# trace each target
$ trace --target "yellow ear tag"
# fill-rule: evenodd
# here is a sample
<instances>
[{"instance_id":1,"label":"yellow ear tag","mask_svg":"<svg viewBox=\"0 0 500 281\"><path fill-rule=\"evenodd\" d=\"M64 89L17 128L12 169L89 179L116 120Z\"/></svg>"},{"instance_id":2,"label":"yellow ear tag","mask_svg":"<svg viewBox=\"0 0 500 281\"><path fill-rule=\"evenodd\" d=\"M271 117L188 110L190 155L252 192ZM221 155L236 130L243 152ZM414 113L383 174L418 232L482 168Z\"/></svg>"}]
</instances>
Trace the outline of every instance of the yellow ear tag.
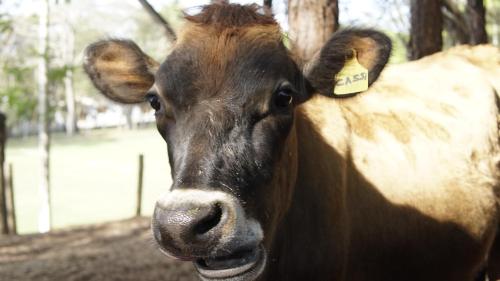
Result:
<instances>
[{"instance_id":1,"label":"yellow ear tag","mask_svg":"<svg viewBox=\"0 0 500 281\"><path fill-rule=\"evenodd\" d=\"M353 48L353 57L347 61L341 71L335 75L335 79L336 83L334 86L334 94L339 96L343 95L347 95L364 91L368 89L368 70L359 63L357 59L357 53Z\"/></svg>"}]
</instances>

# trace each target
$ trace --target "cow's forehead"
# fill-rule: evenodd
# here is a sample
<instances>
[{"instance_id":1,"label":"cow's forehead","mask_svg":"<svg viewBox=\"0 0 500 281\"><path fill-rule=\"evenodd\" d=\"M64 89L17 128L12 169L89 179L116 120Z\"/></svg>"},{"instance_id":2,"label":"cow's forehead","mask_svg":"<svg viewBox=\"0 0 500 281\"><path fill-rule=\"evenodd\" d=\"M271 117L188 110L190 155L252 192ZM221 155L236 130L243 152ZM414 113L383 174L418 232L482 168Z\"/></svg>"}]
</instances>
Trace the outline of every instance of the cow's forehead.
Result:
<instances>
[{"instance_id":1,"label":"cow's forehead","mask_svg":"<svg viewBox=\"0 0 500 281\"><path fill-rule=\"evenodd\" d=\"M282 36L279 27L274 25L259 25L240 27L231 27L220 28L219 26L190 24L185 29L174 49L172 58L175 60L180 57L183 63L192 63L200 72L217 69L220 73L236 65L245 65L259 60L263 56L267 56L267 58L278 57L282 59L288 55L288 53L282 41Z\"/></svg>"},{"instance_id":2,"label":"cow's forehead","mask_svg":"<svg viewBox=\"0 0 500 281\"><path fill-rule=\"evenodd\" d=\"M228 26L223 28L217 25L204 25L192 23L188 23L180 37L174 49L160 68L157 74L157 82L164 95L171 98L176 98L178 103L218 96L244 98L244 93L251 93L258 94L259 88L272 88L279 79L292 79L297 69L282 41L281 31L277 25Z\"/></svg>"}]
</instances>

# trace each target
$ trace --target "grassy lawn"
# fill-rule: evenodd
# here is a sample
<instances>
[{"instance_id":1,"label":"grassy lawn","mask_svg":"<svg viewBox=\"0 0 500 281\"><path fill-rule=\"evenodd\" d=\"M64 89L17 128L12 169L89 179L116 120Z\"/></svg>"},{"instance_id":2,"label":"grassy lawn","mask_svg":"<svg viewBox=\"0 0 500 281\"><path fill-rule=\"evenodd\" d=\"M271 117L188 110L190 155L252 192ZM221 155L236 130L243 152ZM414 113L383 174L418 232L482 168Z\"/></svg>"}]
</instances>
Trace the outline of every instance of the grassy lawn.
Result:
<instances>
[{"instance_id":1,"label":"grassy lawn","mask_svg":"<svg viewBox=\"0 0 500 281\"><path fill-rule=\"evenodd\" d=\"M133 216L135 211L138 165L138 154L144 154L145 171L144 169L143 214L151 214L157 197L169 188L171 180L166 148L166 144L153 127L134 130L112 129L86 131L75 137L67 137L62 134L57 134L52 137L51 167L53 223L55 228L114 220ZM36 137L24 139L10 139L6 151L6 161L14 165L15 200L19 233L37 232L37 213L39 206L38 186L40 170L40 163Z\"/></svg>"}]
</instances>

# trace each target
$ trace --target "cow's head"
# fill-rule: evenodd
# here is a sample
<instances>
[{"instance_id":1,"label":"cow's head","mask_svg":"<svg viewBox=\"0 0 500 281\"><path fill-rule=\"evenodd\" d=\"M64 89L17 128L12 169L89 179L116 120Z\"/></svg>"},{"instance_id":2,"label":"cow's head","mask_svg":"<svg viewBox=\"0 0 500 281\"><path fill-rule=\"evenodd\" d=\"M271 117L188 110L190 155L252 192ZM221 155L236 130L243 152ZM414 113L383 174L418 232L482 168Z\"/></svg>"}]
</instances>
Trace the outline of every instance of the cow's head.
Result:
<instances>
[{"instance_id":1,"label":"cow's head","mask_svg":"<svg viewBox=\"0 0 500 281\"><path fill-rule=\"evenodd\" d=\"M169 191L158 200L153 217L153 233L162 250L170 256L194 262L203 280L253 280L262 273L266 263L266 256L275 238L274 233L281 219L285 216L293 194L297 165L294 123L295 107L315 94L331 95L335 84L335 77L355 49L359 60L369 71L370 83L374 81L387 61L390 51L390 41L383 34L366 30L348 30L336 33L316 56L303 67L295 61L283 42L282 32L273 19L257 12L255 6L224 5L211 5L205 7L200 14L187 17L188 22L172 51L161 65L143 53L133 42L121 40L107 40L92 44L86 49L85 69L98 89L109 98L122 103L137 103L148 101L155 110L158 130L167 143L173 183Z\"/></svg>"}]
</instances>

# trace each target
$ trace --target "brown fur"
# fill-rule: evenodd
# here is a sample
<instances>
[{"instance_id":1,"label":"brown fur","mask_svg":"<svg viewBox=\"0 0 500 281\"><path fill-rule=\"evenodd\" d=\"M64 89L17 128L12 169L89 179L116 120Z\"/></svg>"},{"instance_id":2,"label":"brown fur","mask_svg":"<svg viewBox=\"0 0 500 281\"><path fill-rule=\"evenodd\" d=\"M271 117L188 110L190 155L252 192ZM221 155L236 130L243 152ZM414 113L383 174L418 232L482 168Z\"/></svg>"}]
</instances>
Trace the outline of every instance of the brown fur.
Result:
<instances>
[{"instance_id":1,"label":"brown fur","mask_svg":"<svg viewBox=\"0 0 500 281\"><path fill-rule=\"evenodd\" d=\"M376 41L370 38L359 38L353 38L353 46L356 46L356 50L360 54L356 56L360 64L364 66L368 69L373 69L377 60L381 55L378 45Z\"/></svg>"},{"instance_id":2,"label":"brown fur","mask_svg":"<svg viewBox=\"0 0 500 281\"><path fill-rule=\"evenodd\" d=\"M228 9L228 5L220 4L205 6L201 12L195 15L186 15L185 19L193 23L204 25L208 25L217 27L221 29L257 25L272 25L276 26L277 22L271 16L264 14L259 14L258 12L260 8L258 5L242 6L238 6L234 5Z\"/></svg>"},{"instance_id":3,"label":"brown fur","mask_svg":"<svg viewBox=\"0 0 500 281\"><path fill-rule=\"evenodd\" d=\"M87 47L85 51L84 68L87 73L92 79L93 84L104 94L113 100L125 103L135 103L144 101L144 93L148 91L154 84L154 75L159 64L143 53L137 45L131 41L121 40L110 40L98 42Z\"/></svg>"},{"instance_id":4,"label":"brown fur","mask_svg":"<svg viewBox=\"0 0 500 281\"><path fill-rule=\"evenodd\" d=\"M491 247L500 248L495 238L498 222L497 204L498 180L498 128L493 79L468 60L444 58L427 59L391 68L375 83L390 54L390 42L384 35L370 30L345 30L336 34L307 66L303 76L283 44L280 30L272 18L256 13L256 7L243 7L236 5L210 5L198 15L191 16L172 53L157 71L155 84L164 106L157 112L158 128L168 143L175 188L191 187L218 188L237 197L245 207L246 216L258 218L265 233L264 243L269 255L267 269L259 280L346 280L468 281L472 279L485 262ZM118 44L121 48L110 53L95 47L89 48L91 62L85 67L97 87L107 95L127 102L141 100L151 82L148 59L141 59L141 53L129 44ZM355 48L360 62L369 69L371 91L348 99L332 99L331 94L335 85L333 79ZM286 77L298 92L292 113L274 113L270 105L277 81ZM248 139L261 138L258 146L248 145ZM499 253L491 252L491 261L497 265Z\"/></svg>"},{"instance_id":5,"label":"brown fur","mask_svg":"<svg viewBox=\"0 0 500 281\"><path fill-rule=\"evenodd\" d=\"M496 232L498 219L496 199L494 191L498 183L497 161L499 155L495 100L491 85L475 72L475 66L452 62L454 58L443 58L438 56L433 59L433 70L427 69L429 60L394 68L375 84L372 91L348 100L335 101L317 97L302 106L297 122L299 175L295 193L302 188L310 193L318 178L322 180L318 185L320 195L306 203L308 195L294 196L294 204L301 205L298 209L315 210L311 206L326 198L329 192L344 201L328 204L341 207L325 207L324 212L345 217L337 221L347 236L347 259L340 253L336 261L330 260L328 264L347 264L342 272L345 277L331 280L471 280L483 266ZM297 268L302 264L315 264L308 260L297 261L281 261L281 271L273 274L271 280L321 280L321 276L328 276L331 267L311 269L307 274ZM405 169L415 169L414 173L418 172L418 163L427 157L413 150L421 140L428 154L438 153L454 162L434 163L426 160L427 166L432 166L434 183L425 181L419 176L405 173ZM457 122L463 122L477 114L484 116L475 126L482 135L484 145L466 136L475 134L470 127L457 127ZM390 162L385 161L399 150L403 150L406 159L402 162L395 159L394 170L386 170ZM397 178L406 178L417 185L412 188L396 185L391 188L389 182L398 182ZM368 147L387 146L384 132L397 142L379 151L369 151ZM339 244L329 245L327 240L316 244L318 248L328 247L333 252L338 251ZM498 264L497 241L491 250L491 260ZM294 256L291 241L280 256ZM424 92L440 80L444 84L434 92ZM303 224L311 218L303 219L298 215L297 221L291 225ZM476 145L472 160L466 151ZM490 278L498 273L498 267L491 267ZM291 226L284 235L304 235L294 233ZM425 76L429 85L423 84L418 79ZM468 143L458 144L462 134ZM454 124L455 132L443 124ZM456 88L467 95L457 95ZM309 228L320 228L312 223ZM331 163L331 168L321 162ZM343 241L340 234L336 241ZM322 155L319 159L310 155ZM303 247L296 252L307 251ZM340 170L331 178L332 172ZM450 81L443 79L448 74ZM460 81L452 77L463 77ZM433 146L443 148L435 150Z\"/></svg>"},{"instance_id":6,"label":"brown fur","mask_svg":"<svg viewBox=\"0 0 500 281\"><path fill-rule=\"evenodd\" d=\"M359 114L352 110L347 105L343 110L344 115L348 121L350 126L355 134L369 140L376 140L376 134L382 130L393 135L400 143L408 143L416 131L424 133L427 138L432 139L436 138L444 141L449 140L450 135L446 129L430 120L422 117L410 112L392 112L388 114L379 113L375 113L368 115ZM441 109L443 108L447 109L447 105L439 108L439 110L443 110L447 115L449 111Z\"/></svg>"},{"instance_id":7,"label":"brown fur","mask_svg":"<svg viewBox=\"0 0 500 281\"><path fill-rule=\"evenodd\" d=\"M214 94L220 90L227 77L227 74L233 66L242 60L242 56L249 56L253 51L261 48L268 49L279 49L286 50L281 41L282 36L279 27L275 25L268 25L264 26L256 25L250 25L242 27L229 27L222 29L218 26L205 26L197 24L189 23L180 36L175 48L180 50L191 49L193 53L200 54L195 66L202 77L196 81L194 88L199 89L209 89L207 92Z\"/></svg>"}]
</instances>

